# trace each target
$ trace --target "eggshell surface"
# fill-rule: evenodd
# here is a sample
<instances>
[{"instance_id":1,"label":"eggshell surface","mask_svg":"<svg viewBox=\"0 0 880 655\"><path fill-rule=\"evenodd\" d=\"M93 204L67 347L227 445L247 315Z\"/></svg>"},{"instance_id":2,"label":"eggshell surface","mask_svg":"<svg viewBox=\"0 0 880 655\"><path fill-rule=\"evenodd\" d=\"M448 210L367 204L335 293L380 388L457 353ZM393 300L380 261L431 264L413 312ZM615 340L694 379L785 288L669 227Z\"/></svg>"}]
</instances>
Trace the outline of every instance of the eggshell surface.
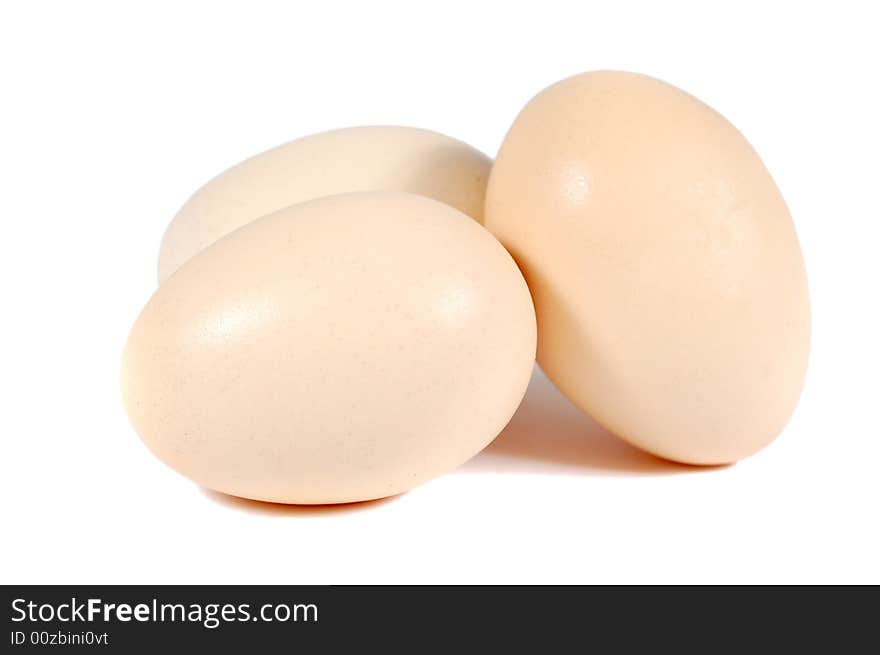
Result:
<instances>
[{"instance_id":1,"label":"eggshell surface","mask_svg":"<svg viewBox=\"0 0 880 655\"><path fill-rule=\"evenodd\" d=\"M659 456L691 464L720 464L736 461L761 449L780 433L798 401L809 356L810 314L806 277L798 240L784 200L758 155L740 133L718 113L689 94L651 77L621 72L593 72L569 78L544 90L524 107L502 144L488 186L485 224L516 258L533 294L538 321L538 361L548 376L569 398L606 427L636 445Z\"/></svg>"},{"instance_id":2,"label":"eggshell surface","mask_svg":"<svg viewBox=\"0 0 880 655\"><path fill-rule=\"evenodd\" d=\"M391 126L366 126L335 130L301 138L257 155L230 168L200 188L179 211L167 229L161 244L158 263L158 278L160 283L191 257L223 236L255 219L293 204L325 196L350 192L382 190L411 192L440 200L481 221L491 160L471 146L447 136L423 129Z\"/></svg>"},{"instance_id":3,"label":"eggshell surface","mask_svg":"<svg viewBox=\"0 0 880 655\"><path fill-rule=\"evenodd\" d=\"M122 394L132 424L156 457L204 487L239 496L273 502L313 504L358 501L398 494L459 465L485 447L505 426L523 397L534 362L537 329L530 295L517 266L501 245L478 223L445 204L409 193L367 192L329 197L290 207L252 222L197 254L160 286L135 323L123 354Z\"/></svg>"}]
</instances>

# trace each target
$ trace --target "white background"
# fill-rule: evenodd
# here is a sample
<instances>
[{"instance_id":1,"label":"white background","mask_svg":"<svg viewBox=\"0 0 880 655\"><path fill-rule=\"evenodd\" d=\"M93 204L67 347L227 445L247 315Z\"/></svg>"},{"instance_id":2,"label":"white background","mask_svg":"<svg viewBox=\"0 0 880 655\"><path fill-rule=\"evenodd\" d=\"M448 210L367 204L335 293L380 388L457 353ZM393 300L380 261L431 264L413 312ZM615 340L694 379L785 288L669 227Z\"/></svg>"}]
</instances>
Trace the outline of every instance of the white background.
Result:
<instances>
[{"instance_id":1,"label":"white background","mask_svg":"<svg viewBox=\"0 0 880 655\"><path fill-rule=\"evenodd\" d=\"M807 3L449 2L176 3L6 2L0 12L0 189L2 304L0 330L2 536L0 540L0 581L5 583L812 582L880 582L878 377L880 326L880 129L880 24L869 3ZM155 287L155 260L163 228L191 192L215 174L246 157L303 134L355 124L403 124L443 131L494 155L511 121L532 95L563 76L598 68L630 69L658 76L701 97L738 125L762 155L791 207L806 258L813 304L813 351L807 385L798 410L782 436L763 452L730 468L690 470L644 456L597 428L537 377L512 425L488 450L455 472L395 499L339 508L287 508L225 498L202 491L155 460L129 427L118 395L120 353L129 327Z\"/></svg>"}]
</instances>

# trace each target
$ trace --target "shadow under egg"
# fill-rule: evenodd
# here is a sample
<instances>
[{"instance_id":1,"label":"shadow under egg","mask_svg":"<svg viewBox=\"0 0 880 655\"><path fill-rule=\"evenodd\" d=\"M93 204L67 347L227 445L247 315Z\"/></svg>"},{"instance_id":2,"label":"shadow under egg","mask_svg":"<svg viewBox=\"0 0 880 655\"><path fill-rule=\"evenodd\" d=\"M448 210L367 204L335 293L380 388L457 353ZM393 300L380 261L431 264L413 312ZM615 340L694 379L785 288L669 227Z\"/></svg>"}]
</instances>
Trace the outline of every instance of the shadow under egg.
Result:
<instances>
[{"instance_id":1,"label":"shadow under egg","mask_svg":"<svg viewBox=\"0 0 880 655\"><path fill-rule=\"evenodd\" d=\"M492 443L478 455L457 470L469 473L542 473L580 475L587 474L611 476L636 475L662 475L705 472L725 467L703 467L678 463L656 457L633 446L615 436L577 408L556 389L541 370L536 366L522 404L507 426Z\"/></svg>"},{"instance_id":2,"label":"shadow under egg","mask_svg":"<svg viewBox=\"0 0 880 655\"><path fill-rule=\"evenodd\" d=\"M232 508L247 513L280 516L312 516L349 514L372 509L391 503L398 499L402 494L376 499L355 502L332 504L287 504L249 499L226 494L203 487L199 487L205 497L217 504Z\"/></svg>"}]
</instances>

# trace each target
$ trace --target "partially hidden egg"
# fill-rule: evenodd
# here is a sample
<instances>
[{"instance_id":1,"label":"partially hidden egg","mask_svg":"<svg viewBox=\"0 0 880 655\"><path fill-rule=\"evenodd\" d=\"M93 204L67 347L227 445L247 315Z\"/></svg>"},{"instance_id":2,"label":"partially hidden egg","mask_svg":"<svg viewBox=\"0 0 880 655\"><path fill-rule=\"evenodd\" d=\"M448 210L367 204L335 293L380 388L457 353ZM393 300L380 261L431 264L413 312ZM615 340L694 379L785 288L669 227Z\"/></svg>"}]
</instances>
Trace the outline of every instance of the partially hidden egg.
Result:
<instances>
[{"instance_id":1,"label":"partially hidden egg","mask_svg":"<svg viewBox=\"0 0 880 655\"><path fill-rule=\"evenodd\" d=\"M151 451L163 462L207 488L247 498L285 503L339 503L379 498L401 493L464 462L488 444L506 425L523 397L534 363L537 327L529 291L513 259L490 233L463 213L435 200L400 192L362 192L328 197L296 205L249 223L195 255L160 286L137 319L125 348L122 371L123 399L132 424Z\"/></svg>"},{"instance_id":2,"label":"partially hidden egg","mask_svg":"<svg viewBox=\"0 0 880 655\"><path fill-rule=\"evenodd\" d=\"M364 126L336 130L303 137L252 157L223 172L195 192L179 211L168 227L162 240L158 262L158 278L160 283L191 257L223 236L255 219L293 204L324 196L359 191L403 191L427 196L451 205L478 221L482 220L485 191L492 160L472 147L445 135L422 129L393 126Z\"/></svg>"},{"instance_id":3,"label":"partially hidden egg","mask_svg":"<svg viewBox=\"0 0 880 655\"><path fill-rule=\"evenodd\" d=\"M488 185L485 224L516 258L532 291L538 320L538 361L545 373L575 403L616 434L659 456L692 464L727 464L754 453L779 435L798 401L808 361L810 313L804 264L795 230L785 202L759 156L733 125L701 101L671 85L646 76L621 72L596 72L576 76L553 85L532 99L517 117L498 154Z\"/></svg>"}]
</instances>

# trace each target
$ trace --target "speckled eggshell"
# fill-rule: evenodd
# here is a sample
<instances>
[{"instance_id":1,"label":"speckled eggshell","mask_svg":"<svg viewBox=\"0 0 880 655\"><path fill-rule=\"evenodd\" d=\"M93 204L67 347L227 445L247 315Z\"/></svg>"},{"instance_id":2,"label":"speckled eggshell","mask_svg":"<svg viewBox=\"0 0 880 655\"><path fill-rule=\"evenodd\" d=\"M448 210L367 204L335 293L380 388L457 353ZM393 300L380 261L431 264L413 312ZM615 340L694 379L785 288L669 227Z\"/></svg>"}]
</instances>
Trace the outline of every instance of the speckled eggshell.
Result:
<instances>
[{"instance_id":1,"label":"speckled eggshell","mask_svg":"<svg viewBox=\"0 0 880 655\"><path fill-rule=\"evenodd\" d=\"M539 325L538 361L549 377L575 403L616 434L659 456L692 464L727 464L756 452L780 433L797 403L805 373L809 351L810 313L805 271L799 244L786 204L759 156L737 129L707 105L675 87L646 76L621 72L594 72L571 77L544 90L524 107L503 142L488 185L485 224L517 259L533 294Z\"/></svg>"},{"instance_id":2,"label":"speckled eggshell","mask_svg":"<svg viewBox=\"0 0 880 655\"><path fill-rule=\"evenodd\" d=\"M528 288L512 258L488 231L462 213L440 202L408 193L368 192L333 196L290 207L246 225L196 255L161 285L136 321L125 348L122 375L123 399L133 426L151 451L165 463L204 487L238 496L268 501L309 504L360 501L398 494L453 468L479 452L504 428L522 399L533 367L536 342L535 316Z\"/></svg>"},{"instance_id":3,"label":"speckled eggshell","mask_svg":"<svg viewBox=\"0 0 880 655\"><path fill-rule=\"evenodd\" d=\"M161 244L158 263L158 278L160 283L191 257L223 236L255 219L293 204L324 196L357 191L385 190L410 192L440 200L481 221L491 160L471 146L447 136L423 129L391 126L363 126L336 130L304 137L250 158L230 168L200 188L179 211L167 229Z\"/></svg>"}]
</instances>

